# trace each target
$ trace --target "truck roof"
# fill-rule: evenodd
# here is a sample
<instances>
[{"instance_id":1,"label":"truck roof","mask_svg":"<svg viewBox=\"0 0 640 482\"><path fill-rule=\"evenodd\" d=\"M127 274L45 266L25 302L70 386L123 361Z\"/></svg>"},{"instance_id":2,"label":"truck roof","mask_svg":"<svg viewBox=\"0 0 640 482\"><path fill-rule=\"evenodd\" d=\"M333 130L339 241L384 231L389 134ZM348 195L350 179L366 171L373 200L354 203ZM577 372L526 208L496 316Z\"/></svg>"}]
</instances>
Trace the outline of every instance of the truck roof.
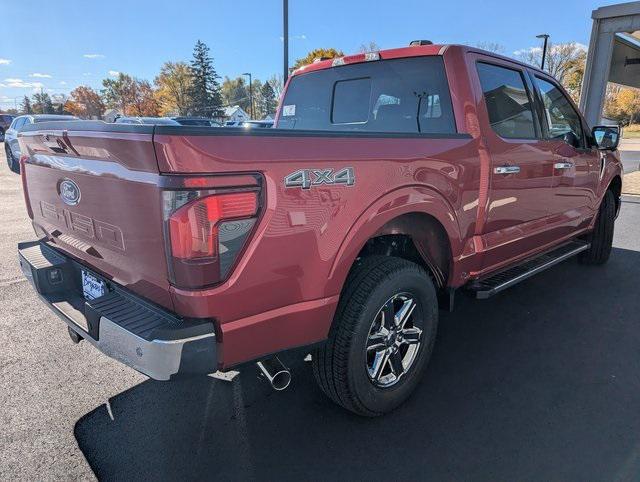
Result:
<instances>
[{"instance_id":1,"label":"truck roof","mask_svg":"<svg viewBox=\"0 0 640 482\"><path fill-rule=\"evenodd\" d=\"M474 52L504 60L524 66L543 74L548 75L548 73L541 70L537 67L515 59L479 48L458 44L432 44L428 45L414 45L398 48L381 50L373 53L379 55L379 58L385 60L390 59L425 56L443 55L446 50L460 50L463 52ZM334 67L334 58L331 59L319 60L296 69L290 76L294 76L310 72ZM365 53L357 53L359 54L346 55L341 58L346 60L346 63L355 63L363 61ZM357 58L362 57L361 61Z\"/></svg>"}]
</instances>

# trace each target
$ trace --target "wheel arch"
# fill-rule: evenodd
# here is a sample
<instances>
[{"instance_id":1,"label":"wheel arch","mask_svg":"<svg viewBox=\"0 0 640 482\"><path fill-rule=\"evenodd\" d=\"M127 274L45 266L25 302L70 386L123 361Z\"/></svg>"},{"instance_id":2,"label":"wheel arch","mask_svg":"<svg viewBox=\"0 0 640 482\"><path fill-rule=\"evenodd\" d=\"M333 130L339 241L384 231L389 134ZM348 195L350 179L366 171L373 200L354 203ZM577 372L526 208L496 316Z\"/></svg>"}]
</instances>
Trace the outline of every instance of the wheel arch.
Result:
<instances>
[{"instance_id":1,"label":"wheel arch","mask_svg":"<svg viewBox=\"0 0 640 482\"><path fill-rule=\"evenodd\" d=\"M463 242L454 209L439 193L429 188L419 187L401 189L383 196L373 203L357 220L348 232L334 261L329 277L328 288L332 294L339 294L353 265L360 256L371 254L383 254L394 255L419 262L432 274L437 287L444 288L452 272L452 265L456 255L460 252ZM414 259L417 252L419 259Z\"/></svg>"},{"instance_id":2,"label":"wheel arch","mask_svg":"<svg viewBox=\"0 0 640 482\"><path fill-rule=\"evenodd\" d=\"M618 213L620 209L621 205L622 184L622 180L620 175L615 175L610 182L607 189L612 191L614 195L616 204L616 213Z\"/></svg>"}]
</instances>

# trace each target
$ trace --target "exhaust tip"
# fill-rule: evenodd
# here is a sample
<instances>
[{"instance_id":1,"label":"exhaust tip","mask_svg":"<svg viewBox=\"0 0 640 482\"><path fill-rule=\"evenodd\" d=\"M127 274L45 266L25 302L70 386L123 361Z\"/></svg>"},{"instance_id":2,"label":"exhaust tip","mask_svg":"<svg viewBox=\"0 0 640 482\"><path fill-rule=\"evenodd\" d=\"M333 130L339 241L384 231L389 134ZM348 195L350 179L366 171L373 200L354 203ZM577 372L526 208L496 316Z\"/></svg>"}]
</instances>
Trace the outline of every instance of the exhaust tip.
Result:
<instances>
[{"instance_id":1,"label":"exhaust tip","mask_svg":"<svg viewBox=\"0 0 640 482\"><path fill-rule=\"evenodd\" d=\"M288 368L286 368L276 356L256 362L259 369L269 382L274 390L279 391L285 390L290 385L291 379L291 374Z\"/></svg>"},{"instance_id":2,"label":"exhaust tip","mask_svg":"<svg viewBox=\"0 0 640 482\"><path fill-rule=\"evenodd\" d=\"M284 370L275 374L271 382L272 387L277 391L281 391L286 389L290 385L291 379L291 375L288 370Z\"/></svg>"}]
</instances>

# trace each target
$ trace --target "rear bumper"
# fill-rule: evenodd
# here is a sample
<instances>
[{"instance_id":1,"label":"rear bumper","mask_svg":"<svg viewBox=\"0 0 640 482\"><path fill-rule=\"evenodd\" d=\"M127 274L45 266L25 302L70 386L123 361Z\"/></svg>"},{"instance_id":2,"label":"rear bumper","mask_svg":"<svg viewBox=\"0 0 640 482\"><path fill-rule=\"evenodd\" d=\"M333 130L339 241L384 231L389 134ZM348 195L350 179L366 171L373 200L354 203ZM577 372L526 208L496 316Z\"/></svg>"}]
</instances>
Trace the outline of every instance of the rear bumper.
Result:
<instances>
[{"instance_id":1,"label":"rear bumper","mask_svg":"<svg viewBox=\"0 0 640 482\"><path fill-rule=\"evenodd\" d=\"M74 331L107 355L156 380L168 380L174 375L186 373L211 373L217 370L217 348L213 322L209 320L185 320L154 305L101 277L84 266L41 242L19 243L18 250L21 269L45 303ZM104 281L108 290L105 295L92 300L85 300L82 293L82 269Z\"/></svg>"}]
</instances>

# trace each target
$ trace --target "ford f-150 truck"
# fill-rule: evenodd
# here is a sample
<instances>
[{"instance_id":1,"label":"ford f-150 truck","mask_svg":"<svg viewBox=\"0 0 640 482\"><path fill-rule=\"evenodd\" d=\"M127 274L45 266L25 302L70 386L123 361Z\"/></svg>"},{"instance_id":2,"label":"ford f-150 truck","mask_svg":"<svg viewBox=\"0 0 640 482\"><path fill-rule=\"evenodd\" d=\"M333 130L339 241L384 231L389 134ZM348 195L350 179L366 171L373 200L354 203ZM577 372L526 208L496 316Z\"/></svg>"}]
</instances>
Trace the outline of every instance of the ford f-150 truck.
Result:
<instances>
[{"instance_id":1,"label":"ford f-150 truck","mask_svg":"<svg viewBox=\"0 0 640 482\"><path fill-rule=\"evenodd\" d=\"M293 72L283 93L273 130L184 126L107 124L93 121L30 125L20 134L22 179L28 213L39 240L19 244L20 265L44 301L66 322L74 341L86 340L106 354L155 379L168 380L182 374L221 371L249 362L260 362L264 372L278 375L275 353L308 345L318 384L333 401L358 414L373 416L393 410L412 393L430 357L436 335L439 309L451 309L456 291L484 299L575 254L585 264L603 264L610 255L614 223L620 208L621 165L616 151L619 129L603 126L590 128L564 89L548 73L504 57L465 46L436 45L423 41L409 47L321 60Z\"/></svg>"}]
</instances>

